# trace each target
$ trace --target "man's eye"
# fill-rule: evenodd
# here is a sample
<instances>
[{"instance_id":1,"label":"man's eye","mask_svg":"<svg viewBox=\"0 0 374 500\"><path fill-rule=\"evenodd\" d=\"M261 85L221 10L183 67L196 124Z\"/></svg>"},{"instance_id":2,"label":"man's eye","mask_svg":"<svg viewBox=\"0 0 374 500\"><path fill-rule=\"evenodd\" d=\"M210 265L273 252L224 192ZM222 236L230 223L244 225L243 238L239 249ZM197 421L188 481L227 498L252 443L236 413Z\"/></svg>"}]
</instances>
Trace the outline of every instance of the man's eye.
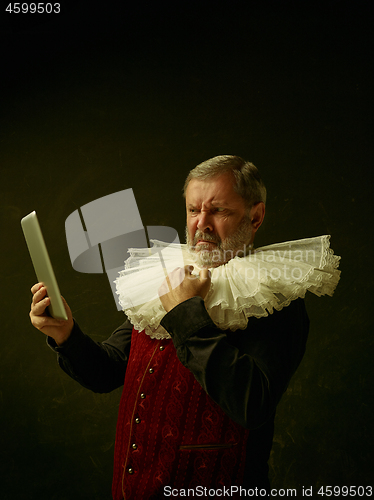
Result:
<instances>
[{"instance_id":1,"label":"man's eye","mask_svg":"<svg viewBox=\"0 0 374 500\"><path fill-rule=\"evenodd\" d=\"M222 207L215 207L214 211L216 212L220 212L224 211L224 208Z\"/></svg>"}]
</instances>

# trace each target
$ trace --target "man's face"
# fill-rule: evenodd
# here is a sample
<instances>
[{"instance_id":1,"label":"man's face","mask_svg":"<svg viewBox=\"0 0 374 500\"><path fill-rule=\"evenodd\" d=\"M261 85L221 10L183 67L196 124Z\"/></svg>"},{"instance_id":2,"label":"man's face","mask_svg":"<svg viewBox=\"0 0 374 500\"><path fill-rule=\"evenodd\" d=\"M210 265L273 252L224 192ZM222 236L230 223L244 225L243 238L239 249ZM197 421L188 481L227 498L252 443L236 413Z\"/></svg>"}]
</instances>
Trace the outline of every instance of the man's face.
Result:
<instances>
[{"instance_id":1,"label":"man's face","mask_svg":"<svg viewBox=\"0 0 374 500\"><path fill-rule=\"evenodd\" d=\"M238 254L243 255L248 250L252 235L252 228L250 219L246 214L246 208L243 198L233 189L233 174L226 173L205 181L193 179L189 182L186 192L186 202L187 218L186 237L188 246L198 254L198 263L203 267L216 267L223 264Z\"/></svg>"}]
</instances>

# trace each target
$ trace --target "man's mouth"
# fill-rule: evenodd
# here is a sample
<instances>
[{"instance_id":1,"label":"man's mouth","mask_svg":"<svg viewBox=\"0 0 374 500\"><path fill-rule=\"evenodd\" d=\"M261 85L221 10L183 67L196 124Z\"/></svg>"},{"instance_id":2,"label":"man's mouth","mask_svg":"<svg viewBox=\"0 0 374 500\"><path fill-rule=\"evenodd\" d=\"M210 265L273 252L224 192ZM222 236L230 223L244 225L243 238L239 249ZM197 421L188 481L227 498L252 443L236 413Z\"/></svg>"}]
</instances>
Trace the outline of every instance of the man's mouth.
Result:
<instances>
[{"instance_id":1,"label":"man's mouth","mask_svg":"<svg viewBox=\"0 0 374 500\"><path fill-rule=\"evenodd\" d=\"M216 242L207 240L199 239L196 244L196 246L201 245L217 245L217 243Z\"/></svg>"}]
</instances>

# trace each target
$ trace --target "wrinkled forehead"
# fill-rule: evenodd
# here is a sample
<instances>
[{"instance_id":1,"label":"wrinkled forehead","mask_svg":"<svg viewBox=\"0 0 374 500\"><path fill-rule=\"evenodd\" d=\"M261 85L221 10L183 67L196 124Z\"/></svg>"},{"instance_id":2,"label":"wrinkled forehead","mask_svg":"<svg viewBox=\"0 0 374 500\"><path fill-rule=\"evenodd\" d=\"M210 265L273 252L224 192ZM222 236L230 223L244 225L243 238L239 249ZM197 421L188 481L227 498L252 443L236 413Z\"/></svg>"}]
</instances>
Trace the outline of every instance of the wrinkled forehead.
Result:
<instances>
[{"instance_id":1,"label":"wrinkled forehead","mask_svg":"<svg viewBox=\"0 0 374 500\"><path fill-rule=\"evenodd\" d=\"M196 179L192 179L189 183L186 190L186 206L199 206L203 205L208 206L215 206L219 205L226 206L231 206L234 208L238 208L244 206L244 199L235 191L234 186L235 179L232 173L228 172L205 180Z\"/></svg>"}]
</instances>

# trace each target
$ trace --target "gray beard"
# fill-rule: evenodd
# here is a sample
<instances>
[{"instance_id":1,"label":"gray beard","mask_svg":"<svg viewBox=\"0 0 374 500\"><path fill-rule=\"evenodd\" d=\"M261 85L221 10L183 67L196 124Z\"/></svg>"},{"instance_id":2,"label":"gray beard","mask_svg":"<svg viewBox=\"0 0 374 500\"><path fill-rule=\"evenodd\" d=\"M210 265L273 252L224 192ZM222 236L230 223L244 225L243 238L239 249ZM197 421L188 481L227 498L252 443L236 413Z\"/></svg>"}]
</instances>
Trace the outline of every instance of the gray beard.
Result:
<instances>
[{"instance_id":1,"label":"gray beard","mask_svg":"<svg viewBox=\"0 0 374 500\"><path fill-rule=\"evenodd\" d=\"M206 268L217 267L224 264L236 256L243 256L248 254L252 246L247 243L251 240L252 232L252 227L251 222L248 216L244 216L237 231L232 235L222 240L218 235L214 235L197 230L192 242L186 226L186 242L189 249L193 254L198 266ZM198 248L195 247L199 239L202 239L216 243L217 247L209 251L209 245L200 244Z\"/></svg>"}]
</instances>

